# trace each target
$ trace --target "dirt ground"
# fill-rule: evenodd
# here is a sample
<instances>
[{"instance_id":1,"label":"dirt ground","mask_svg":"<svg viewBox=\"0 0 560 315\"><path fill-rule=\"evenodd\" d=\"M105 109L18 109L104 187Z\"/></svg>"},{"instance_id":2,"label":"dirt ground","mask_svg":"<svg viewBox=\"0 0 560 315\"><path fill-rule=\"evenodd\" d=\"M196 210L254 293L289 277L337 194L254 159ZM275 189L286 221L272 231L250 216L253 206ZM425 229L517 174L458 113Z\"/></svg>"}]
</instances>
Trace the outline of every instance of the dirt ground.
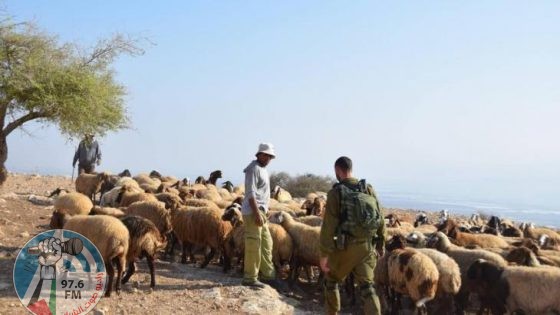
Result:
<instances>
[{"instance_id":1,"label":"dirt ground","mask_svg":"<svg viewBox=\"0 0 560 315\"><path fill-rule=\"evenodd\" d=\"M283 297L270 287L263 290L253 290L240 286L241 276L235 272L224 274L219 266L211 265L204 270L192 265L183 265L177 262L158 260L156 264L157 287L152 291L149 287L150 276L145 261L138 262L138 271L124 288L121 294L102 299L97 306L97 314L243 314L317 314L323 311L320 285L314 284L301 284L297 294ZM16 295L13 285L13 268L15 259L21 247L35 235L48 229L52 206L46 205L39 205L51 191L59 187L72 189L71 179L67 177L12 174L0 191L0 314L27 314ZM405 216L416 216L414 211L390 210ZM358 308L345 306L342 313L356 313Z\"/></svg>"}]
</instances>

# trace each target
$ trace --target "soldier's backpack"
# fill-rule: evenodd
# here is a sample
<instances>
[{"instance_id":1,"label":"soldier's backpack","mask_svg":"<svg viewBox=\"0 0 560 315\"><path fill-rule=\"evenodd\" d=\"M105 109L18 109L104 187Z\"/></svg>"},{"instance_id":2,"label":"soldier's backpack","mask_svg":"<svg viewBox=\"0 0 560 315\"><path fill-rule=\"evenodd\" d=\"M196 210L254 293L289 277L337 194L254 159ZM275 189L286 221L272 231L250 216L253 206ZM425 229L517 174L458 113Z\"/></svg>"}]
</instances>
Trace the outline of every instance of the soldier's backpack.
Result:
<instances>
[{"instance_id":1,"label":"soldier's backpack","mask_svg":"<svg viewBox=\"0 0 560 315\"><path fill-rule=\"evenodd\" d=\"M357 185L353 185L348 183L339 183L336 186L340 193L340 220L338 228L341 233L357 238L370 238L374 236L377 230L384 222L380 212L378 200L374 196L369 194L365 180L361 179Z\"/></svg>"}]
</instances>

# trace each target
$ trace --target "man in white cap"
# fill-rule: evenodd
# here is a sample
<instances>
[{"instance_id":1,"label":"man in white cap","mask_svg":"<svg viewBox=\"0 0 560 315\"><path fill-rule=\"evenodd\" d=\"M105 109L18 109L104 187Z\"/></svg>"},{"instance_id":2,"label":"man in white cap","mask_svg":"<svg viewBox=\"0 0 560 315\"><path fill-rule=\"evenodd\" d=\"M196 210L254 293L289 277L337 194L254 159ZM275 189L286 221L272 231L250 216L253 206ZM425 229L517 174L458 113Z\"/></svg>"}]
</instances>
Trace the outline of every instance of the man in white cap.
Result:
<instances>
[{"instance_id":1,"label":"man in white cap","mask_svg":"<svg viewBox=\"0 0 560 315\"><path fill-rule=\"evenodd\" d=\"M244 276L242 285L257 288L264 288L266 283L278 289L279 284L276 278L274 266L272 260L272 249L273 243L268 226L266 214L268 210L270 195L270 179L266 167L275 156L273 144L267 143L260 144L255 159L244 169L245 177L245 196L242 207L245 230ZM260 272L262 282L257 279Z\"/></svg>"}]
</instances>

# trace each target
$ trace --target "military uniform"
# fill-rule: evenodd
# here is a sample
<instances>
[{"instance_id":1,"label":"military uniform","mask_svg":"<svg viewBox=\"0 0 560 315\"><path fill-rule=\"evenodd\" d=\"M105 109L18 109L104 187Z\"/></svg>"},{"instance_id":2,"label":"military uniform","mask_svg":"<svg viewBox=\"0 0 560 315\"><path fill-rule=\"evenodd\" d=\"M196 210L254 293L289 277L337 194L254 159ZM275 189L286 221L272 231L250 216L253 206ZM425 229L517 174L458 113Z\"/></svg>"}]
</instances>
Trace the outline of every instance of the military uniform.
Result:
<instances>
[{"instance_id":1,"label":"military uniform","mask_svg":"<svg viewBox=\"0 0 560 315\"><path fill-rule=\"evenodd\" d=\"M341 202L340 191L336 186L328 192L325 214L320 237L320 249L323 257L328 257L329 273L325 275L324 291L325 295L325 305L328 314L334 314L340 311L340 298L338 286L352 271L358 285L363 303L365 314L380 314L380 303L373 286L374 269L377 261L374 250L376 248L383 249L385 240L385 228L382 222L377 230L372 232L372 238L355 238L348 236L345 249L337 249L334 240L337 228L340 224L341 210ZM377 197L372 187L367 185L368 194L375 197L381 218L383 218ZM358 180L354 178L349 178L341 181L340 185L348 184L354 186L358 185Z\"/></svg>"}]
</instances>

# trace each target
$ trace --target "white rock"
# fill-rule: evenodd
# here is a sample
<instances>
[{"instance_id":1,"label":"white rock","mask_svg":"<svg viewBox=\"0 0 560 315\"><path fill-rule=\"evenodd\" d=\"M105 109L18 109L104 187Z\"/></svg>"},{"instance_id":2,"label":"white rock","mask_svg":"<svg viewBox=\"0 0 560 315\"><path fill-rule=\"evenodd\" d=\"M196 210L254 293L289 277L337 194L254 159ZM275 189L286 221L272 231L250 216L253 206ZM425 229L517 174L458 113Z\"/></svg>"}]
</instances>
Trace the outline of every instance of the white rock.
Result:
<instances>
[{"instance_id":1,"label":"white rock","mask_svg":"<svg viewBox=\"0 0 560 315\"><path fill-rule=\"evenodd\" d=\"M19 197L16 193L12 192L5 194L1 196L2 199L6 199L11 200L19 199Z\"/></svg>"},{"instance_id":2,"label":"white rock","mask_svg":"<svg viewBox=\"0 0 560 315\"><path fill-rule=\"evenodd\" d=\"M28 199L27 200L36 205L47 206L49 206L53 204L53 200L47 197L43 196L29 195Z\"/></svg>"},{"instance_id":3,"label":"white rock","mask_svg":"<svg viewBox=\"0 0 560 315\"><path fill-rule=\"evenodd\" d=\"M204 290L200 293L201 298L208 299L220 299L222 298L221 293L219 288L214 288L210 289Z\"/></svg>"},{"instance_id":4,"label":"white rock","mask_svg":"<svg viewBox=\"0 0 560 315\"><path fill-rule=\"evenodd\" d=\"M31 235L27 232L23 232L18 235L18 236L22 238L29 238L30 236Z\"/></svg>"}]
</instances>

